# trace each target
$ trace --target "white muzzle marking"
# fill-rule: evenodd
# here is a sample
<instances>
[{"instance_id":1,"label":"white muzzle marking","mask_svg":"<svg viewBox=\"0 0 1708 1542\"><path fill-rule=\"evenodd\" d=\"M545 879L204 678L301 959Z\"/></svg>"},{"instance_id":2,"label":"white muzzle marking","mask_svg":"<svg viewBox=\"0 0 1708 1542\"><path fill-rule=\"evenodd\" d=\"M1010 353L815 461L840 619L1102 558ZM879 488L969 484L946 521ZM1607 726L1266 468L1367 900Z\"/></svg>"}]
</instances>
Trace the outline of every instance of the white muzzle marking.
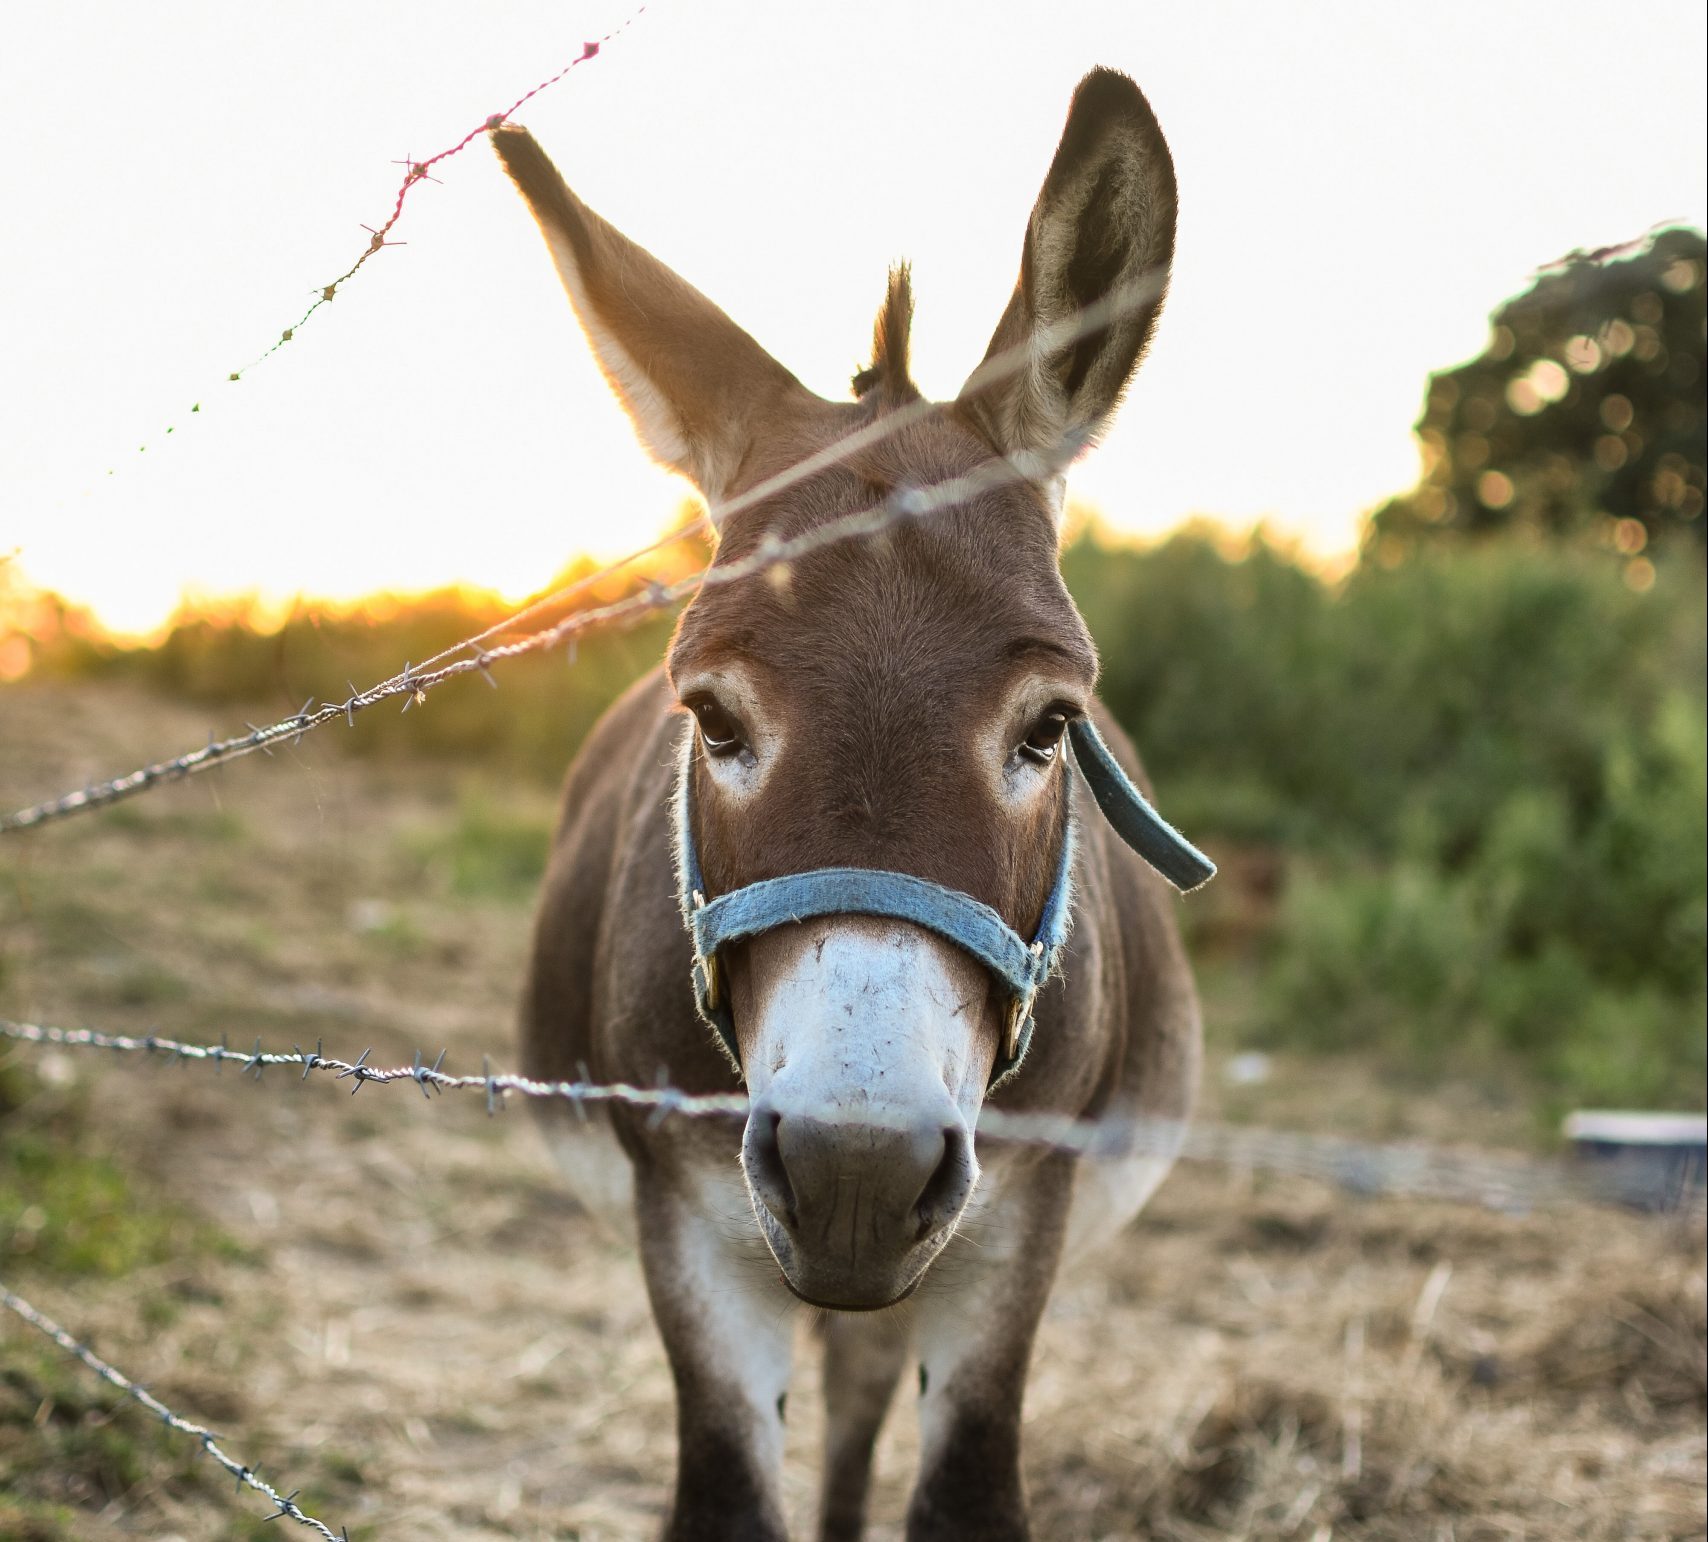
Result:
<instances>
[{"instance_id":1,"label":"white muzzle marking","mask_svg":"<svg viewBox=\"0 0 1708 1542\"><path fill-rule=\"evenodd\" d=\"M872 918L824 917L770 933L751 944L754 997L751 1025L741 1031L743 1060L753 1098L771 1093L792 1108L830 1122L878 1123L888 1108L902 1114L947 1100L970 1127L975 1123L990 1070L992 1044L979 1030L992 997L992 982L985 968L954 945L908 923Z\"/></svg>"}]
</instances>

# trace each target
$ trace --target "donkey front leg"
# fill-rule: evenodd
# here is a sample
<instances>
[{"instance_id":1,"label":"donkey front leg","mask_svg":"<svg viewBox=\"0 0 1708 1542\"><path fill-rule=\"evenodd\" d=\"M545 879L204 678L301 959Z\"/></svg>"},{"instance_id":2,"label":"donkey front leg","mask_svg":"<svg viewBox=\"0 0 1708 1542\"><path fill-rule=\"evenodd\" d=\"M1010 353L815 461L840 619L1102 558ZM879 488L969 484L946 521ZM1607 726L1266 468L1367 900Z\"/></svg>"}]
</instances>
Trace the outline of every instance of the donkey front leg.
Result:
<instances>
[{"instance_id":1,"label":"donkey front leg","mask_svg":"<svg viewBox=\"0 0 1708 1542\"><path fill-rule=\"evenodd\" d=\"M875 1443L910 1348L908 1330L893 1312L862 1314L834 1313L825 1321L824 1388L826 1424L819 1530L820 1542L858 1542L863 1534Z\"/></svg>"},{"instance_id":2,"label":"donkey front leg","mask_svg":"<svg viewBox=\"0 0 1708 1542\"><path fill-rule=\"evenodd\" d=\"M986 1174L981 1215L968 1214L957 1236L919 1293L919 1325L921 1468L908 1512L907 1542L1025 1542L1029 1537L1020 1467L1020 1426L1023 1395L1035 1334L1059 1261L1073 1184L1072 1161L1059 1155L1043 1158L1024 1173Z\"/></svg>"},{"instance_id":3,"label":"donkey front leg","mask_svg":"<svg viewBox=\"0 0 1708 1542\"><path fill-rule=\"evenodd\" d=\"M672 1369L677 1397L678 1458L675 1490L664 1542L783 1542L786 1536L779 1487L785 1397L790 1373L794 1321L793 1300L778 1282L753 1228L747 1197L732 1161L729 1178L651 1174L636 1181L636 1209L641 1254L649 1296Z\"/></svg>"}]
</instances>

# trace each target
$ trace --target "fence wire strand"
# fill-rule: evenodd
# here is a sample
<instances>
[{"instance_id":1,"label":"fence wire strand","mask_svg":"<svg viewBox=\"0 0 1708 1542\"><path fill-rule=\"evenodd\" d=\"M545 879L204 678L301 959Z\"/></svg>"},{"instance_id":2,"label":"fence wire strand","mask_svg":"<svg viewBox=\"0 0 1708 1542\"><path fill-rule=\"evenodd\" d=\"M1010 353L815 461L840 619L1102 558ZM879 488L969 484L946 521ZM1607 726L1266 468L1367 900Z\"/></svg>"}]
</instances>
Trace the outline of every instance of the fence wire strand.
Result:
<instances>
[{"instance_id":1,"label":"fence wire strand","mask_svg":"<svg viewBox=\"0 0 1708 1542\"><path fill-rule=\"evenodd\" d=\"M204 1454L226 1470L241 1488L246 1486L267 1499L275 1508L263 1520L289 1519L317 1533L326 1542L349 1542L347 1527L335 1532L325 1523L303 1509L296 1501L299 1490L284 1493L258 1475L260 1470L238 1461L221 1448L215 1433L170 1411L159 1399L90 1350L65 1329L0 1282L0 1304L34 1328L105 1381L160 1419L167 1427L193 1438Z\"/></svg>"},{"instance_id":2,"label":"fence wire strand","mask_svg":"<svg viewBox=\"0 0 1708 1542\"><path fill-rule=\"evenodd\" d=\"M449 147L422 159L407 157L401 163L407 168L388 217L379 227L362 227L369 232L369 242L348 269L322 288L296 324L286 328L266 350L243 369L230 372L227 380L234 383L289 342L323 306L331 302L343 285L349 283L376 253L395 243L387 239L402 217L407 196L418 183L431 179L432 169L462 152L474 139L507 123L523 106L567 77L575 68L599 55L601 48L634 25L646 10L644 3L610 32L582 44L582 51L554 74L532 87L502 112L492 113Z\"/></svg>"},{"instance_id":3,"label":"fence wire strand","mask_svg":"<svg viewBox=\"0 0 1708 1542\"><path fill-rule=\"evenodd\" d=\"M458 676L479 672L496 688L492 665L567 643L594 629L630 627L707 588L786 570L789 563L843 541L876 536L908 520L923 520L1005 486L1040 482L1061 472L1084 445L1069 438L1055 455L1022 454L986 462L971 472L919 487L900 487L879 503L834 518L788 541L767 535L747 558L712 565L672 584L654 580L622 599L572 613L546 628L503 643L493 640L518 623L573 600L638 560L680 539L701 533L855 455L947 410L943 403L915 401L885 414L628 557L534 602L491 627L340 701L314 704L312 697L291 717L235 735L0 817L0 837L91 811L280 744L342 719L353 728L355 715L384 701L404 698L404 711L425 701L428 692ZM1019 373L1161 297L1164 275L1148 274L985 361L973 378L981 390Z\"/></svg>"},{"instance_id":4,"label":"fence wire strand","mask_svg":"<svg viewBox=\"0 0 1708 1542\"><path fill-rule=\"evenodd\" d=\"M1102 1161L1149 1155L1312 1179L1363 1195L1387 1195L1473 1205L1507 1214L1574 1204L1629 1204L1701 1218L1705 1212L1703 1192L1685 1169L1670 1177L1650 1164L1613 1161L1583 1165L1410 1143L1381 1143L1204 1121L1121 1117L1097 1119L1017 1112L986 1105L975 1126L982 1142L1033 1147ZM305 1081L313 1072L352 1082L352 1095L364 1086L413 1082L430 1101L435 1090L483 1092L489 1114L511 1096L564 1101L578 1107L611 1103L645 1111L652 1118L745 1118L749 1100L741 1093L692 1094L669 1085L538 1080L509 1073L454 1074L444 1070L445 1051L430 1062L418 1051L409 1065L385 1067L369 1063L369 1050L351 1061L294 1046L289 1052L234 1048L227 1043L195 1044L157 1035L131 1036L0 1020L0 1038L37 1045L112 1051L238 1068L258 1079L268 1067L290 1067Z\"/></svg>"},{"instance_id":5,"label":"fence wire strand","mask_svg":"<svg viewBox=\"0 0 1708 1542\"><path fill-rule=\"evenodd\" d=\"M563 67L518 97L507 109L490 114L447 148L423 158L406 157L398 163L406 168L389 214L379 226L362 226L369 238L354 262L335 278L312 291L314 299L295 323L282 329L276 338L248 364L228 372L224 383L237 383L292 341L321 309L332 302L379 251L402 244L389 238L403 217L407 197L420 182L438 180L431 175L433 169L460 153L480 135L508 122L527 103L559 83L579 66L598 56L603 47L633 27L647 10L644 3L610 31L581 45L581 51ZM200 415L199 401L188 409L191 415ZM175 424L164 427L165 436L175 433ZM144 454L150 446L144 441L137 450Z\"/></svg>"}]
</instances>

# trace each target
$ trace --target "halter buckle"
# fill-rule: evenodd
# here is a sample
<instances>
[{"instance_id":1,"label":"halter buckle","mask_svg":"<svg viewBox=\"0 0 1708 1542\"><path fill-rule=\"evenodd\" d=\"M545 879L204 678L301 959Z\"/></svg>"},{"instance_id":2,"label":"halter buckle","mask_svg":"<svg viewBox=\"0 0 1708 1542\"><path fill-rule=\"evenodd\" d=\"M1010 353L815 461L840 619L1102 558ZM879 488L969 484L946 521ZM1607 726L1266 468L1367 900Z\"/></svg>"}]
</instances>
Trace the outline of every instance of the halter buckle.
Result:
<instances>
[{"instance_id":1,"label":"halter buckle","mask_svg":"<svg viewBox=\"0 0 1708 1542\"><path fill-rule=\"evenodd\" d=\"M1018 1054L1021 1027L1025 1020L1029 1005L1028 1000L1024 997L1017 995L1011 999L1007 1012L1003 1049L1004 1064L1012 1062Z\"/></svg>"}]
</instances>

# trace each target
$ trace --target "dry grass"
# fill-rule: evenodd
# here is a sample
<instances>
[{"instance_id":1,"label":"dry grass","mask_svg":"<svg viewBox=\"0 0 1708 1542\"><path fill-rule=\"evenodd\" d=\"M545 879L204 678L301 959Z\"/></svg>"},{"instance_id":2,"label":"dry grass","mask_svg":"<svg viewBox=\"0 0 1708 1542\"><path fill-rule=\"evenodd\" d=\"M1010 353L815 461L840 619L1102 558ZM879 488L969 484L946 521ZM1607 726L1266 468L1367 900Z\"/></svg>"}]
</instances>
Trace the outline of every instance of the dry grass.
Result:
<instances>
[{"instance_id":1,"label":"dry grass","mask_svg":"<svg viewBox=\"0 0 1708 1542\"><path fill-rule=\"evenodd\" d=\"M1511 1218L1425 1204L1354 1201L1325 1188L1184 1168L1111 1251L1062 1281L1041 1336L1028 1406L1027 1473L1041 1539L1685 1538L1704 1531L1704 1274L1701 1232L1604 1211ZM148 1255L116 1277L68 1276L0 1234L4 1273L184 1413L210 1419L242 1453L366 1538L631 1538L655 1533L671 1468L671 1391L632 1255L594 1230L560 1192L524 1118L484 1119L478 1101L424 1103L411 1089L342 1090L23 1051L57 1083L12 1115L124 1160L141 1206L190 1212L238 1244ZM310 741L295 757L249 763L0 851L0 1012L43 1020L302 1041L387 1056L448 1043L453 1067L509 1061L509 1023L527 928L526 883L506 874L471 884L456 858L464 840L550 817L545 798L352 764ZM131 1428L9 1327L0 1331L0 1533L51 1539L248 1536L253 1506L133 1432L133 1448L76 1467L63 1434ZM193 741L206 726L129 695L12 691L0 699L0 791L10 803ZM1324 1120L1523 1139L1524 1116L1389 1092L1372 1112L1366 1072L1315 1069L1242 1096L1241 1114L1304 1116L1299 1085L1315 1083ZM789 1501L804 1530L816 1471L813 1357L805 1334L790 1421ZM898 1538L915 1442L910 1409L899 1407L882 1441L874 1536Z\"/></svg>"}]
</instances>

